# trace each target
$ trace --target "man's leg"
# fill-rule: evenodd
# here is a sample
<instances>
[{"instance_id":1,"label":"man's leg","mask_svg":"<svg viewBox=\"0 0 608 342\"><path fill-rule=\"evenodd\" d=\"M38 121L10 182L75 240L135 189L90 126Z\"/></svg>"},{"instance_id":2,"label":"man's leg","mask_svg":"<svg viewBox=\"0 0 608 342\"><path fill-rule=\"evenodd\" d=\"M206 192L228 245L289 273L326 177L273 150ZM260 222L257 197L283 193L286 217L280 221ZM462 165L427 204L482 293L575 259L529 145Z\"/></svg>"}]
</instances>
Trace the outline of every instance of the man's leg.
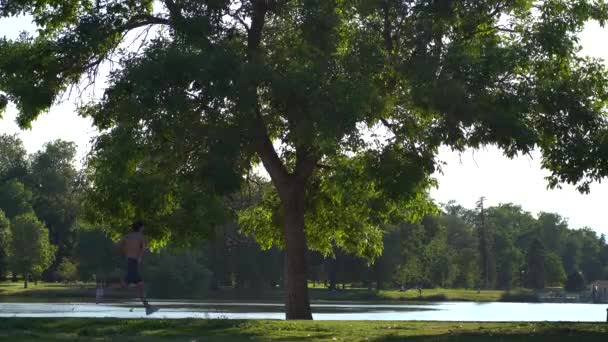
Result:
<instances>
[{"instance_id":1,"label":"man's leg","mask_svg":"<svg viewBox=\"0 0 608 342\"><path fill-rule=\"evenodd\" d=\"M136 285L139 297L142 303L145 307L149 306L149 305L145 297L145 285L143 281L141 281Z\"/></svg>"},{"instance_id":2,"label":"man's leg","mask_svg":"<svg viewBox=\"0 0 608 342\"><path fill-rule=\"evenodd\" d=\"M137 290L143 305L144 305L146 312L147 315L151 315L159 310L158 308L153 306L148 303L145 297L145 285L143 281L140 281L137 285Z\"/></svg>"}]
</instances>

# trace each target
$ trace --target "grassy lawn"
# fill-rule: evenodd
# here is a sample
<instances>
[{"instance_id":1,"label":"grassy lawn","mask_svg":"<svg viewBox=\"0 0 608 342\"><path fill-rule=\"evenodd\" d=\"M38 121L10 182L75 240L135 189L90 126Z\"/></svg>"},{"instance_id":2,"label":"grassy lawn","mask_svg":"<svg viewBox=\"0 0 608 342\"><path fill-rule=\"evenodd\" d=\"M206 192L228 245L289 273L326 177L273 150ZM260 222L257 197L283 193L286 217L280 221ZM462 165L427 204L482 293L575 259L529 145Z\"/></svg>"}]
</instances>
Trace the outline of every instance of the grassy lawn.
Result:
<instances>
[{"instance_id":1,"label":"grassy lawn","mask_svg":"<svg viewBox=\"0 0 608 342\"><path fill-rule=\"evenodd\" d=\"M68 301L80 301L82 300L91 301L94 296L94 292L95 284L91 283L85 284L70 284L37 282L39 284L29 283L27 289L23 289L23 282L0 282L0 301L37 301L41 300ZM117 296L129 297L129 293L118 293Z\"/></svg>"},{"instance_id":2,"label":"grassy lawn","mask_svg":"<svg viewBox=\"0 0 608 342\"><path fill-rule=\"evenodd\" d=\"M0 341L98 341L261 341L469 341L569 341L576 338L577 342L590 341L605 341L608 328L605 324L494 323L397 322L313 322L201 320L130 320L108 319L21 319L11 318L0 320Z\"/></svg>"},{"instance_id":3,"label":"grassy lawn","mask_svg":"<svg viewBox=\"0 0 608 342\"><path fill-rule=\"evenodd\" d=\"M309 287L312 300L384 301L477 301L481 302L494 301L534 301L533 295L531 291L520 290L509 293L497 290L484 290L479 293L475 290L455 289L424 289L420 297L417 290L400 291L394 290L370 291L366 289L354 288L349 288L345 290L331 291L321 287ZM0 282L0 301L13 300L17 299L27 301L45 299L77 301L82 300L90 301L94 294L94 284L81 284L77 285L50 283L29 284L29 289L23 289L23 283ZM283 301L283 291L270 289L260 290L245 290L226 289L216 292L210 292L207 297L197 299L222 300L250 300ZM133 293L122 291L112 291L109 296L118 298L133 297Z\"/></svg>"},{"instance_id":4,"label":"grassy lawn","mask_svg":"<svg viewBox=\"0 0 608 342\"><path fill-rule=\"evenodd\" d=\"M499 301L505 292L498 290L485 290L478 293L476 290L454 289L424 289L420 298L417 290L410 290L403 292L391 290L384 291L380 291L379 296L389 299L401 299L434 300L465 301Z\"/></svg>"},{"instance_id":5,"label":"grassy lawn","mask_svg":"<svg viewBox=\"0 0 608 342\"><path fill-rule=\"evenodd\" d=\"M64 291L70 289L78 289L84 287L93 287L96 285L93 283L73 284L57 283L51 283L39 282L36 284L33 282L28 284L28 288L24 290L23 282L20 281L16 282L0 282L0 294L12 294L30 292L43 291L47 291L51 292L56 291Z\"/></svg>"},{"instance_id":6,"label":"grassy lawn","mask_svg":"<svg viewBox=\"0 0 608 342\"><path fill-rule=\"evenodd\" d=\"M500 301L529 302L537 301L532 291L526 290L516 290L511 292L507 292L499 290L483 290L478 293L476 290L454 289L424 289L421 297L416 290L401 291L395 290L370 291L366 289L354 288L347 288L346 290L332 291L319 287L309 287L310 296L312 300L343 301L457 301L474 301L483 302ZM248 300L253 299L273 301L282 301L283 295L282 290L267 290L251 291L243 290L227 289L216 292L210 293L207 299L228 300Z\"/></svg>"}]
</instances>

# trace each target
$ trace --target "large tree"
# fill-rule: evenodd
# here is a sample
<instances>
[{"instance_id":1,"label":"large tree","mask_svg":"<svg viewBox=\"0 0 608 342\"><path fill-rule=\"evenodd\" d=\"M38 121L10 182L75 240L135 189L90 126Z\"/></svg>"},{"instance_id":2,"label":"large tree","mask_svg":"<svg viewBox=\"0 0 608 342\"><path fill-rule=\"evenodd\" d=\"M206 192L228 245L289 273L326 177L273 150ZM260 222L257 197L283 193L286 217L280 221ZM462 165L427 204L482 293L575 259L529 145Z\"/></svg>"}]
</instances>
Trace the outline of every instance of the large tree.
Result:
<instances>
[{"instance_id":1,"label":"large tree","mask_svg":"<svg viewBox=\"0 0 608 342\"><path fill-rule=\"evenodd\" d=\"M9 256L10 256L11 237L10 222L6 217L3 211L0 208L0 280L5 280L8 273Z\"/></svg>"},{"instance_id":2,"label":"large tree","mask_svg":"<svg viewBox=\"0 0 608 342\"><path fill-rule=\"evenodd\" d=\"M21 140L15 135L0 134L0 183L3 183L13 179L22 180L27 173L27 167L26 152ZM0 118L1 116L1 110L0 108Z\"/></svg>"},{"instance_id":3,"label":"large tree","mask_svg":"<svg viewBox=\"0 0 608 342\"><path fill-rule=\"evenodd\" d=\"M552 286L562 286L567 279L567 278L561 259L554 253L550 252L545 255L545 267L546 281L547 285Z\"/></svg>"},{"instance_id":4,"label":"large tree","mask_svg":"<svg viewBox=\"0 0 608 342\"><path fill-rule=\"evenodd\" d=\"M75 225L80 205L76 187L77 175L74 165L74 161L76 153L75 143L59 140L45 144L44 149L31 156L30 172L26 181L32 191L32 206L37 216L49 230L51 243L58 247L55 263L45 273L45 279L54 281L54 273L63 258L72 256L75 243Z\"/></svg>"},{"instance_id":5,"label":"large tree","mask_svg":"<svg viewBox=\"0 0 608 342\"><path fill-rule=\"evenodd\" d=\"M527 286L530 288L542 290L546 284L546 254L545 247L539 238L535 238L531 243L527 251L526 262L527 260L527 268L526 272L527 278Z\"/></svg>"},{"instance_id":6,"label":"large tree","mask_svg":"<svg viewBox=\"0 0 608 342\"><path fill-rule=\"evenodd\" d=\"M11 219L17 216L33 212L32 206L31 205L32 193L24 184L17 180L13 179L4 183L0 182L0 207L8 218Z\"/></svg>"},{"instance_id":7,"label":"large tree","mask_svg":"<svg viewBox=\"0 0 608 342\"><path fill-rule=\"evenodd\" d=\"M0 134L0 208L9 219L11 219L21 214L27 213L32 211L31 202L32 193L24 184L26 178L28 174L28 164L26 151L21 140L15 135Z\"/></svg>"},{"instance_id":8,"label":"large tree","mask_svg":"<svg viewBox=\"0 0 608 342\"><path fill-rule=\"evenodd\" d=\"M99 281L108 281L111 274L120 263L119 255L116 252L115 243L108 237L106 233L100 229L94 229L81 225L77 231L77 236L74 254L78 262L79 278L84 281L89 281L95 279Z\"/></svg>"},{"instance_id":9,"label":"large tree","mask_svg":"<svg viewBox=\"0 0 608 342\"><path fill-rule=\"evenodd\" d=\"M607 75L602 62L578 56L577 34L588 20L597 19L603 24L608 12L604 1L576 0L517 1L353 0L132 0L18 0L0 2L0 16L31 15L39 29L35 37L24 35L15 40L0 39L0 110L8 100L17 103L19 123L25 127L54 103L69 86L79 83L84 75L93 75L105 60L120 61L110 77L103 99L82 109L101 131L91 163L96 209L124 219L145 213L159 223L150 230L161 240L204 236L208 226L223 221L221 195L234 192L255 163L262 162L277 192L242 220L264 245L277 244L285 248L286 318L311 318L306 283L306 245L329 254L335 246L373 259L381 250L381 224L414 211L417 207L404 205L429 185L428 175L437 169L435 157L441 143L458 149L496 143L509 157L540 148L551 186L567 181L587 192L590 182L606 176L608 141L605 116ZM142 39L129 47L123 42L139 32Z\"/></svg>"},{"instance_id":10,"label":"large tree","mask_svg":"<svg viewBox=\"0 0 608 342\"><path fill-rule=\"evenodd\" d=\"M47 269L52 263L55 257L56 248L49 242L49 231L32 213L18 216L12 220L11 226L12 233L10 267L12 272L23 276L24 282L24 288L27 288L28 280L30 276L37 278L41 276L43 271Z\"/></svg>"}]
</instances>

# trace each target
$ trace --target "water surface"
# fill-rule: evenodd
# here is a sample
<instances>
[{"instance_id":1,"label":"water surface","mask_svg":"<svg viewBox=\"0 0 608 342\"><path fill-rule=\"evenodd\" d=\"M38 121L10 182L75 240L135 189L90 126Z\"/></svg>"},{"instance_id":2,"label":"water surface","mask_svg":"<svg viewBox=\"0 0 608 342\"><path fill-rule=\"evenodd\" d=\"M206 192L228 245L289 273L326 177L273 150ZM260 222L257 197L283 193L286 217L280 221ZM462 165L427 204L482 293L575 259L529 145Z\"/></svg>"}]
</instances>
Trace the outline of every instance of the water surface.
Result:
<instances>
[{"instance_id":1,"label":"water surface","mask_svg":"<svg viewBox=\"0 0 608 342\"><path fill-rule=\"evenodd\" d=\"M317 302L312 304L313 318L317 320L408 320L431 321L483 321L488 322L537 321L605 322L608 305L559 303L498 303L452 302L401 304L376 304L353 302ZM172 319L189 318L212 319L284 319L283 305L278 303L175 301L157 301L153 303L159 306L162 311L147 317L142 307L136 302L122 302L98 304L90 303L0 303L0 317L83 317L100 318L104 317L125 318L165 318Z\"/></svg>"}]
</instances>

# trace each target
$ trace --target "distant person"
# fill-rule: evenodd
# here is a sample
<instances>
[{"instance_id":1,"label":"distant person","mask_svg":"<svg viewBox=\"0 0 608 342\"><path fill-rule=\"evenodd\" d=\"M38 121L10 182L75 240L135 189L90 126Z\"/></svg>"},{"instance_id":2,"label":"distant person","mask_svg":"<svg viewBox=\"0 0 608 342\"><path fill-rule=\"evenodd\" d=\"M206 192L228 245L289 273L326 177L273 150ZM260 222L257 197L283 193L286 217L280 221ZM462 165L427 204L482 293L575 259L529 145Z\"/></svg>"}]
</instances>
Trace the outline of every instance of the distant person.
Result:
<instances>
[{"instance_id":1,"label":"distant person","mask_svg":"<svg viewBox=\"0 0 608 342\"><path fill-rule=\"evenodd\" d=\"M137 289L140 298L146 310L146 314L149 315L159 310L159 309L149 304L145 297L145 285L140 273L140 266L146 247L146 243L143 235L144 225L143 221L136 221L131 225L132 231L125 235L117 245L120 253L126 257L126 264L127 268L125 278L121 280L119 287L126 288L131 285L135 285Z\"/></svg>"}]
</instances>

